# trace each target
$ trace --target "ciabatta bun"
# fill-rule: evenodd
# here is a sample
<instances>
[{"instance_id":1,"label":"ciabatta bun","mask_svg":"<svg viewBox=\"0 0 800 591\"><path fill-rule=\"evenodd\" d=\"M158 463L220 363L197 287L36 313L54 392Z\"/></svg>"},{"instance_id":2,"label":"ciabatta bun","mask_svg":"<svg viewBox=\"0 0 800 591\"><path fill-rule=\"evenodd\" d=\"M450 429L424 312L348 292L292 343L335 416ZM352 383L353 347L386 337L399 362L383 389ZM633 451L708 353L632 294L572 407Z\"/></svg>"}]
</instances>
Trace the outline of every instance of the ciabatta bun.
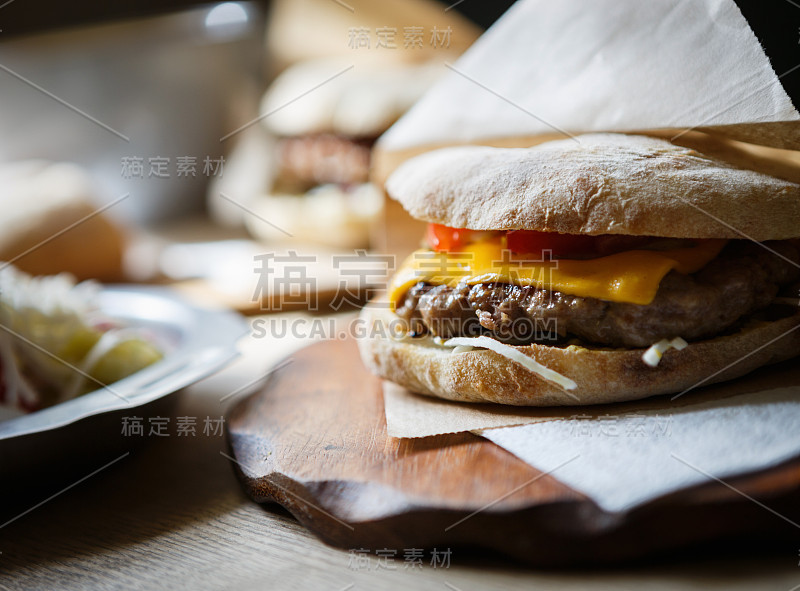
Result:
<instances>
[{"instance_id":1,"label":"ciabatta bun","mask_svg":"<svg viewBox=\"0 0 800 591\"><path fill-rule=\"evenodd\" d=\"M551 141L529 148L500 148L472 146L444 148L420 155L402 164L386 181L387 193L402 204L414 218L453 227L480 230L522 229L579 234L617 234L688 238L750 238L761 241L792 238L800 236L800 184L740 168L657 138L620 134L589 134L570 139Z\"/></svg>"},{"instance_id":2,"label":"ciabatta bun","mask_svg":"<svg viewBox=\"0 0 800 591\"><path fill-rule=\"evenodd\" d=\"M392 328L400 319L383 303L369 303L360 316L364 332L358 342L363 361L374 373L416 392L456 401L489 402L525 406L587 405L627 401L668 393L678 394L699 385L706 385L739 377L760 367L800 355L800 312L775 321L752 321L735 333L689 344L684 350L667 350L657 368L648 367L641 358L645 349L615 349L573 345L564 347L535 344L515 348L545 366L577 382L577 389L566 391L504 356L486 349L455 353L452 348L435 344L432 338L393 338Z\"/></svg>"}]
</instances>

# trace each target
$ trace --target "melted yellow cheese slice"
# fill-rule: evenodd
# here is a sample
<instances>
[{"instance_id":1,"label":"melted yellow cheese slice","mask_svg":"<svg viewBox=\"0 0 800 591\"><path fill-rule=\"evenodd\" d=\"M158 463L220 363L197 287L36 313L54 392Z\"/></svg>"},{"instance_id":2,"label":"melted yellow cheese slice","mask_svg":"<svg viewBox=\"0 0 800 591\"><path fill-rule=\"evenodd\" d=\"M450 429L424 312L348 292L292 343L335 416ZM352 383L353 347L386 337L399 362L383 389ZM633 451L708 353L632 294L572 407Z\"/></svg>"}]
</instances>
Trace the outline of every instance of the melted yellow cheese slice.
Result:
<instances>
[{"instance_id":1,"label":"melted yellow cheese slice","mask_svg":"<svg viewBox=\"0 0 800 591\"><path fill-rule=\"evenodd\" d=\"M495 282L550 289L577 296L611 301L646 305L652 302L663 277L673 269L681 273L692 273L700 269L717 256L727 240L703 240L691 247L666 250L630 250L599 258L585 260L555 259L530 260L530 255L514 255L504 248L504 237L499 237L465 246L460 253L438 253L425 249L415 251L401 265L389 284L389 296L393 307L411 287L421 281L436 285L456 285L461 282L471 284Z\"/></svg>"}]
</instances>

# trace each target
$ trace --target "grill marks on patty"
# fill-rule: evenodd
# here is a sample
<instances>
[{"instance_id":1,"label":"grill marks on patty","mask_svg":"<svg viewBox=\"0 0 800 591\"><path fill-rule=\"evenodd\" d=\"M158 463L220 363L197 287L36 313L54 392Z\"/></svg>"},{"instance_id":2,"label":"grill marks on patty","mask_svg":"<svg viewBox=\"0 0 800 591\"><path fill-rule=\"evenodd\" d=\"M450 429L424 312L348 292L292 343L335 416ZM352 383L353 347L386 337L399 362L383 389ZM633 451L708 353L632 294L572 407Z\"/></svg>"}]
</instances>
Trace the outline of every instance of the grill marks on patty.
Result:
<instances>
[{"instance_id":1,"label":"grill marks on patty","mask_svg":"<svg viewBox=\"0 0 800 591\"><path fill-rule=\"evenodd\" d=\"M798 267L756 244L746 241L731 241L718 257L696 273L687 276L671 271L662 281L654 301L647 305L621 303L569 295L561 292L533 287L494 283L470 285L462 283L454 287L421 283L411 288L397 308L397 314L411 323L411 331L443 337L489 335L508 343L521 344L557 336L575 336L589 343L618 347L646 347L663 338L682 337L688 340L697 340L718 335L741 319L769 305L782 287L800 279ZM788 241L766 243L769 247L792 261L800 262L800 253L796 245Z\"/></svg>"}]
</instances>

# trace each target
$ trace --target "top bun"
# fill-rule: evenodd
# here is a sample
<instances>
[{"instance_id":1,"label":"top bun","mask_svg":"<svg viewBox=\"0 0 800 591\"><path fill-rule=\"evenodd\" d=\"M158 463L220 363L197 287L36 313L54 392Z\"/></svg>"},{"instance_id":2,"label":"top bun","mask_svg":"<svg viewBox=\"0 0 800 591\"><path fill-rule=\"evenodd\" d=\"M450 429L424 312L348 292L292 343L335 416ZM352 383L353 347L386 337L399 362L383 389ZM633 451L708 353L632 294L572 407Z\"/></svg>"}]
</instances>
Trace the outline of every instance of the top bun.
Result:
<instances>
[{"instance_id":1,"label":"top bun","mask_svg":"<svg viewBox=\"0 0 800 591\"><path fill-rule=\"evenodd\" d=\"M800 237L800 184L739 168L692 150L650 137L620 134L587 134L568 139L543 143L531 148L454 147L432 151L405 162L386 181L387 192L418 219L459 228L482 230L522 229L579 234L615 234L689 238L749 238L761 241Z\"/></svg>"},{"instance_id":2,"label":"top bun","mask_svg":"<svg viewBox=\"0 0 800 591\"><path fill-rule=\"evenodd\" d=\"M437 81L443 70L440 63L433 61L418 63L396 63L374 58L355 59L351 57L308 60L291 66L276 78L262 99L261 111L270 114L261 121L275 135L290 136L319 133L332 133L352 137L376 137L387 129L420 98L425 91Z\"/></svg>"}]
</instances>

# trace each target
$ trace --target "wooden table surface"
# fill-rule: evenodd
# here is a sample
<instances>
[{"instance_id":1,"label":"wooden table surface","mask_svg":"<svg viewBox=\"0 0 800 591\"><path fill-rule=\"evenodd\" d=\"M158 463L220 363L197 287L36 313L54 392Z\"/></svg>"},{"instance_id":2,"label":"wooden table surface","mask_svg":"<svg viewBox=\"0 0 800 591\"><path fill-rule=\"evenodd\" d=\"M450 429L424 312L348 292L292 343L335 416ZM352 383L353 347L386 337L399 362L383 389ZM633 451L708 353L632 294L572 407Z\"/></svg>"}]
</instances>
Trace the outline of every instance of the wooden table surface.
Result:
<instances>
[{"instance_id":1,"label":"wooden table surface","mask_svg":"<svg viewBox=\"0 0 800 591\"><path fill-rule=\"evenodd\" d=\"M799 545L760 556L713 557L700 560L664 558L655 563L588 571L536 571L476 554L451 553L449 566L408 568L399 549L399 560L360 559L352 553L327 547L303 529L282 509L257 506L245 497L230 467L224 436L202 433L205 417L217 418L244 392L220 402L223 397L258 378L283 357L312 340L298 337L275 340L250 336L242 342L243 357L222 372L177 395L166 437L145 436L144 446L133 440L126 456L104 454L98 449L97 469L118 457L118 461L80 482L92 469L75 474L73 487L43 503L49 494L34 492L24 499L19 511L32 510L0 528L0 589L259 589L397 589L466 590L481 589L628 590L704 589L789 591L800 588ZM177 436L177 417L197 417L196 435ZM307 322L310 318L295 314L271 317Z\"/></svg>"}]
</instances>

